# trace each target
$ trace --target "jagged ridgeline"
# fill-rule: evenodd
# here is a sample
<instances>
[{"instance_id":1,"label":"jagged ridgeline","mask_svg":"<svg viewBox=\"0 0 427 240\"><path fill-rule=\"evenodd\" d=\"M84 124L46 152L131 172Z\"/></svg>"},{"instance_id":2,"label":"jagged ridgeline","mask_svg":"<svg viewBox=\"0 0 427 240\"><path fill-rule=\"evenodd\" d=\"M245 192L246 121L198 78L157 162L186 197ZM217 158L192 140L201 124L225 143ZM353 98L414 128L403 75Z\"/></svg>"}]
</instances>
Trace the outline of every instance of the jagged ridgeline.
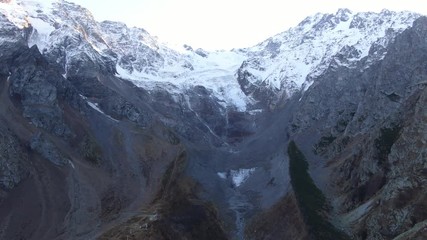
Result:
<instances>
[{"instance_id":1,"label":"jagged ridgeline","mask_svg":"<svg viewBox=\"0 0 427 240\"><path fill-rule=\"evenodd\" d=\"M207 51L189 46L171 46L162 42L143 29L112 21L97 22L88 10L72 2L51 0L2 0L0 4L0 239L77 239L199 239L345 239L392 240L427 239L426 139L427 69L427 19L415 13L390 11L355 13L341 8L335 13L310 15L299 24L252 47L222 51Z\"/></svg>"}]
</instances>

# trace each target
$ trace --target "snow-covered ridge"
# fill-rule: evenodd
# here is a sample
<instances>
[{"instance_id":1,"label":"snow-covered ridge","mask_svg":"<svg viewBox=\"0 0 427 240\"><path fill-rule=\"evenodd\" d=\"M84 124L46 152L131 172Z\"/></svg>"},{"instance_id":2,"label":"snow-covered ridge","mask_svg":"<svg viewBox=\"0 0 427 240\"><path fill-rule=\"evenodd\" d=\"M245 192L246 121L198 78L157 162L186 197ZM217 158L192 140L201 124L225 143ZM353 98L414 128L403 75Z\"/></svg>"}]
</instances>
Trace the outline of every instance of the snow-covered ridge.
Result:
<instances>
[{"instance_id":1,"label":"snow-covered ridge","mask_svg":"<svg viewBox=\"0 0 427 240\"><path fill-rule=\"evenodd\" d=\"M28 42L29 46L36 45L43 54L58 56L57 62L64 66L65 76L71 71L77 71L73 67L73 63L85 61L90 61L107 65L113 63L117 76L132 81L138 86L151 90L158 88L167 88L173 94L179 94L197 85L203 86L212 92L220 101L224 107L232 106L241 111L246 111L246 105L252 101L249 97L245 96L235 78L235 72L244 60L246 56L229 51L207 52L201 49L193 50L190 46L171 47L159 41L143 29L139 28L129 28L123 23L108 21L96 22L89 11L73 3L56 0L43 1L39 0L16 0L10 3L2 3L0 10L10 22L22 29L32 26L34 30Z\"/></svg>"},{"instance_id":2,"label":"snow-covered ridge","mask_svg":"<svg viewBox=\"0 0 427 240\"><path fill-rule=\"evenodd\" d=\"M297 26L270 38L255 46L246 50L251 56L244 65L243 71L247 71L252 76L248 80L253 83L266 85L278 90L283 89L287 90L290 95L304 85L305 89L312 83L312 79L319 75L328 68L336 55L344 55L346 61L336 63L351 67L353 63L367 56L373 43L377 43L385 47L396 34L411 26L414 20L421 15L409 12L395 12L384 10L379 13L368 12L364 13L353 13L347 9L340 9L334 14L317 14L308 17Z\"/></svg>"},{"instance_id":3,"label":"snow-covered ridge","mask_svg":"<svg viewBox=\"0 0 427 240\"><path fill-rule=\"evenodd\" d=\"M352 67L353 63L367 56L373 44L384 47L393 39L395 35L411 25L419 15L408 12L393 12L385 10L379 13L353 13L346 9L341 9L334 14L318 14L308 17L297 26L270 38L254 47L229 51L208 52L201 49L194 50L189 46L173 47L160 41L141 28L130 28L122 23L109 21L97 22L88 10L70 2L55 0L13 0L9 3L0 3L0 13L13 25L21 29L31 26L35 29L27 42L31 46L36 44L42 53L53 58L64 67L64 76L78 72L78 65L88 61L100 64L115 73L118 77L132 81L136 85L148 90L165 89L172 94L181 94L198 85L203 86L217 98L224 107L231 106L240 111L247 111L247 105L254 102L250 95L244 93L237 79L237 73L246 72L248 81L256 87L273 89L279 94L291 95L302 88L308 88L315 78L332 64ZM381 59L385 52L381 52L371 60Z\"/></svg>"}]
</instances>

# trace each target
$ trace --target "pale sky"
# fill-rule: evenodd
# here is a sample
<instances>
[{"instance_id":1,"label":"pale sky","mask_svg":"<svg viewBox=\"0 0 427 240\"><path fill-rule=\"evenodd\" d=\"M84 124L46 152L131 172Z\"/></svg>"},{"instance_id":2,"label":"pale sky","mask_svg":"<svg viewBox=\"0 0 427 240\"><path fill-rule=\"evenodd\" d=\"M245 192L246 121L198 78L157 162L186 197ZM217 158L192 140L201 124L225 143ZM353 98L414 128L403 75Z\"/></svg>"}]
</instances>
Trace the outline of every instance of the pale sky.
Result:
<instances>
[{"instance_id":1,"label":"pale sky","mask_svg":"<svg viewBox=\"0 0 427 240\"><path fill-rule=\"evenodd\" d=\"M327 13L335 13L338 8L348 8L354 12L365 11L371 11L378 12L385 8L391 10L408 10L427 15L427 2L423 0L300 0L293 1L273 0L118 0L69 0L77 3L89 9L98 21L107 20L121 21L130 26L142 27L151 34L158 37L161 41L176 44L187 44L195 48L203 48L209 50L238 48L252 46L276 34L295 26L307 16L320 12Z\"/></svg>"}]
</instances>

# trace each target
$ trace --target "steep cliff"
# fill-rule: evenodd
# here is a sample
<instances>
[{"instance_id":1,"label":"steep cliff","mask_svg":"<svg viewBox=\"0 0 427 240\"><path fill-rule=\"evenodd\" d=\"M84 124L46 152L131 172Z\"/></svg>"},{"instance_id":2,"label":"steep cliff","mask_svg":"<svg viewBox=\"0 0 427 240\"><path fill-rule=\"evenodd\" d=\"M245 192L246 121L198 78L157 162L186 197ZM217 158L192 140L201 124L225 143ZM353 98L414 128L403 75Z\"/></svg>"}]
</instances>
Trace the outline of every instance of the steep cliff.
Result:
<instances>
[{"instance_id":1,"label":"steep cliff","mask_svg":"<svg viewBox=\"0 0 427 240\"><path fill-rule=\"evenodd\" d=\"M360 62L359 68L353 69L341 66L328 69L306 93L299 102L298 109L295 113L293 123L293 135L310 155L317 154L312 159L312 176L329 198L334 208L332 215L336 224L357 239L392 239L400 234L413 228L418 229L420 236L426 236L421 227L417 228L426 218L426 197L424 188L426 160L424 154L425 146L423 132L425 108L424 106L427 52L426 35L427 18L423 17L415 21L413 26L397 36L395 41L388 46L384 59L374 65L366 66L369 56Z\"/></svg>"}]
</instances>

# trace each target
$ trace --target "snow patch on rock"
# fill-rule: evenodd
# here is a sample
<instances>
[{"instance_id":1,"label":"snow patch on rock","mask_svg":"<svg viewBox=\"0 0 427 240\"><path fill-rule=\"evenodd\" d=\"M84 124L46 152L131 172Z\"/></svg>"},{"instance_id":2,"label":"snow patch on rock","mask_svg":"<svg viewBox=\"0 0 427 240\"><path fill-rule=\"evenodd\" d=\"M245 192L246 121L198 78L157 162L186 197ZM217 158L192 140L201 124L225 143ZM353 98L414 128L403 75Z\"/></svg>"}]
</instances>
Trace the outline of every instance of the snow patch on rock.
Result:
<instances>
[{"instance_id":1,"label":"snow patch on rock","mask_svg":"<svg viewBox=\"0 0 427 240\"><path fill-rule=\"evenodd\" d=\"M251 169L246 169L230 170L231 179L235 187L238 187L245 182L256 169L257 168L249 168Z\"/></svg>"},{"instance_id":2,"label":"snow patch on rock","mask_svg":"<svg viewBox=\"0 0 427 240\"><path fill-rule=\"evenodd\" d=\"M238 187L242 185L251 175L256 169L257 168L251 168L249 169L245 169L229 170L226 172L217 172L218 177L224 180L230 179L232 184L234 187Z\"/></svg>"}]
</instances>

